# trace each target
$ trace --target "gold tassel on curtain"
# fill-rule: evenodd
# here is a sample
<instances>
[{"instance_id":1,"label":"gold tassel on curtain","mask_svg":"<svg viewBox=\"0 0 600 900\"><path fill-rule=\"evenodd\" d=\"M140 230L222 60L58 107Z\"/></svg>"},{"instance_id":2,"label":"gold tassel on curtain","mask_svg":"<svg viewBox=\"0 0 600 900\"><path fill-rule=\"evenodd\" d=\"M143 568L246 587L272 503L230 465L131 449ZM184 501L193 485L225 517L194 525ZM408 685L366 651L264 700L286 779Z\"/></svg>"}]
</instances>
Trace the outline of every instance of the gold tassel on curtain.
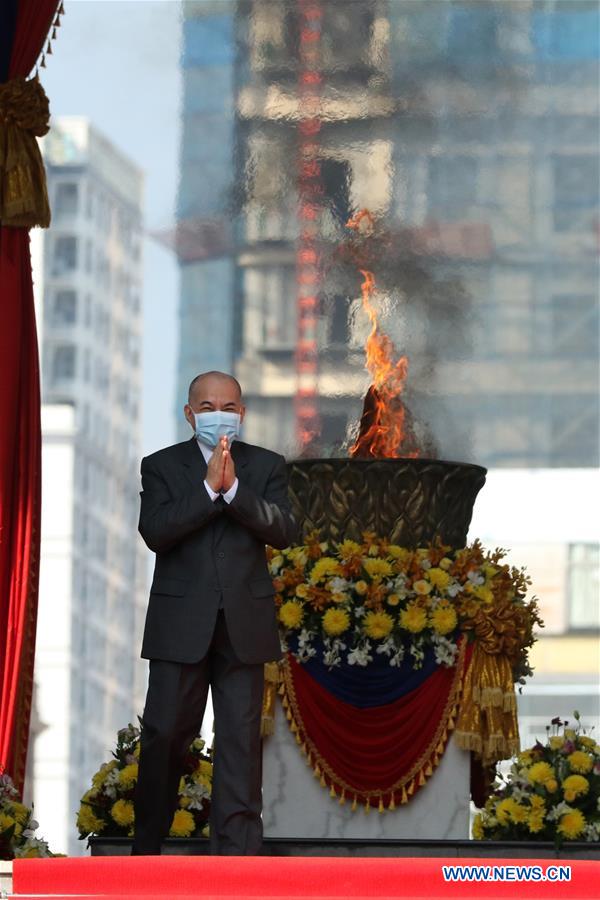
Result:
<instances>
[{"instance_id":1,"label":"gold tassel on curtain","mask_svg":"<svg viewBox=\"0 0 600 900\"><path fill-rule=\"evenodd\" d=\"M264 670L264 685L262 709L261 722L261 736L264 737L274 735L275 711L275 705L279 682L279 665L275 662L265 663Z\"/></svg>"},{"instance_id":2,"label":"gold tassel on curtain","mask_svg":"<svg viewBox=\"0 0 600 900\"><path fill-rule=\"evenodd\" d=\"M31 228L35 226L48 227L50 223L50 209L48 199L44 166L36 138L45 135L49 130L49 101L38 79L16 78L0 85L0 225Z\"/></svg>"}]
</instances>

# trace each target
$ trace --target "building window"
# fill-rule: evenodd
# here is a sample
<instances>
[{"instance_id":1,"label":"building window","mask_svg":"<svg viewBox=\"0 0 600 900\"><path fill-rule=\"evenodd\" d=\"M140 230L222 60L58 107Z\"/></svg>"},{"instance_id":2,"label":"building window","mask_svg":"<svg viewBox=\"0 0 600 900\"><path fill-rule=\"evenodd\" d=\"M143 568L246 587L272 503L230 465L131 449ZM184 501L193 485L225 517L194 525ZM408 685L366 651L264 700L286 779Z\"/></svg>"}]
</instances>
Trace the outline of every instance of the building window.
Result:
<instances>
[{"instance_id":1,"label":"building window","mask_svg":"<svg viewBox=\"0 0 600 900\"><path fill-rule=\"evenodd\" d=\"M431 218L446 221L458 221L468 218L472 207L476 204L477 195L478 162L474 157L462 156L452 157L431 157L429 164L428 191L428 213Z\"/></svg>"},{"instance_id":2,"label":"building window","mask_svg":"<svg viewBox=\"0 0 600 900\"><path fill-rule=\"evenodd\" d=\"M64 182L56 185L54 211L57 216L76 215L78 207L78 185L75 183Z\"/></svg>"},{"instance_id":3,"label":"building window","mask_svg":"<svg viewBox=\"0 0 600 900\"><path fill-rule=\"evenodd\" d=\"M75 376L76 358L76 350L74 346L69 345L57 346L53 354L52 372L52 377L54 381L65 379L71 379Z\"/></svg>"},{"instance_id":4,"label":"building window","mask_svg":"<svg viewBox=\"0 0 600 900\"><path fill-rule=\"evenodd\" d=\"M555 230L559 232L587 232L592 230L596 224L598 213L598 199L600 170L598 157L594 155L582 156L558 156L553 159L554 203L553 214Z\"/></svg>"},{"instance_id":5,"label":"building window","mask_svg":"<svg viewBox=\"0 0 600 900\"><path fill-rule=\"evenodd\" d=\"M53 323L59 325L75 323L76 319L77 296L75 291L71 290L60 290L55 293L53 312Z\"/></svg>"},{"instance_id":6,"label":"building window","mask_svg":"<svg viewBox=\"0 0 600 900\"><path fill-rule=\"evenodd\" d=\"M588 543L570 544L567 577L567 590L569 623L570 629L591 629L598 630L600 626L600 544Z\"/></svg>"},{"instance_id":7,"label":"building window","mask_svg":"<svg viewBox=\"0 0 600 900\"><path fill-rule=\"evenodd\" d=\"M54 243L53 272L54 275L60 275L67 272L74 271L77 267L77 239L73 236L61 236L56 238Z\"/></svg>"},{"instance_id":8,"label":"building window","mask_svg":"<svg viewBox=\"0 0 600 900\"><path fill-rule=\"evenodd\" d=\"M558 355L569 356L578 356L597 358L600 350L599 330L600 326L600 320L597 298L593 295L555 295L551 299L552 352Z\"/></svg>"}]
</instances>

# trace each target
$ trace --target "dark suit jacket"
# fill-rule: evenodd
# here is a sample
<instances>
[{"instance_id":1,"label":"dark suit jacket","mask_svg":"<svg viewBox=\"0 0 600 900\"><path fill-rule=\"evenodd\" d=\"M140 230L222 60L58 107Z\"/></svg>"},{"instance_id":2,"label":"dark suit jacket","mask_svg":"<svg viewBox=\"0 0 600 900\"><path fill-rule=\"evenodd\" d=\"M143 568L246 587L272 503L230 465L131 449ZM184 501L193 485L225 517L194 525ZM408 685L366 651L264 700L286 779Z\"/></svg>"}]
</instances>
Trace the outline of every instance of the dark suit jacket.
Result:
<instances>
[{"instance_id":1,"label":"dark suit jacket","mask_svg":"<svg viewBox=\"0 0 600 900\"><path fill-rule=\"evenodd\" d=\"M203 483L208 468L194 436L188 441L166 448L143 459L141 466L142 485L139 530L148 547L157 554L143 641L142 657L189 663L198 661L205 656L211 640L221 597L231 642L239 659L246 663L260 663L279 658L280 651L272 580L267 567L265 544L284 549L292 542L296 531L287 494L287 472L283 457L271 451L239 441L232 443L232 454L239 483L235 499L228 505L221 497L212 502Z\"/></svg>"}]
</instances>

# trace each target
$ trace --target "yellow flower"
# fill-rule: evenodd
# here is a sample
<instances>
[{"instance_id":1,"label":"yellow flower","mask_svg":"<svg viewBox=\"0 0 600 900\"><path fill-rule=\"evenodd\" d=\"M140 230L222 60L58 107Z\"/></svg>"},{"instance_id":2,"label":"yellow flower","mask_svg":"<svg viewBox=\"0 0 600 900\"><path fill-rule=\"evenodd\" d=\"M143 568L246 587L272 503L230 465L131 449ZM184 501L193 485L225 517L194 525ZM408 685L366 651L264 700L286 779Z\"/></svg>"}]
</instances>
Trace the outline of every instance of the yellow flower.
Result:
<instances>
[{"instance_id":1,"label":"yellow flower","mask_svg":"<svg viewBox=\"0 0 600 900\"><path fill-rule=\"evenodd\" d=\"M133 755L138 759L139 759L141 750L141 743L138 741L133 751Z\"/></svg>"},{"instance_id":2,"label":"yellow flower","mask_svg":"<svg viewBox=\"0 0 600 900\"><path fill-rule=\"evenodd\" d=\"M15 818L4 813L0 813L0 834L7 831L11 828L16 826L16 822Z\"/></svg>"},{"instance_id":3,"label":"yellow flower","mask_svg":"<svg viewBox=\"0 0 600 900\"><path fill-rule=\"evenodd\" d=\"M507 824L512 816L513 809L517 804L512 798L508 797L501 800L496 804L495 814L500 824Z\"/></svg>"},{"instance_id":4,"label":"yellow flower","mask_svg":"<svg viewBox=\"0 0 600 900\"><path fill-rule=\"evenodd\" d=\"M213 771L213 767L211 762L203 759L200 762L197 768L203 775L212 778Z\"/></svg>"},{"instance_id":5,"label":"yellow flower","mask_svg":"<svg viewBox=\"0 0 600 900\"><path fill-rule=\"evenodd\" d=\"M350 624L350 618L348 614L345 610L341 609L330 608L325 613L322 620L322 627L327 634L333 636L341 634L349 628Z\"/></svg>"},{"instance_id":6,"label":"yellow flower","mask_svg":"<svg viewBox=\"0 0 600 900\"><path fill-rule=\"evenodd\" d=\"M81 799L81 803L89 803L97 798L97 791L93 788L92 788L85 792Z\"/></svg>"},{"instance_id":7,"label":"yellow flower","mask_svg":"<svg viewBox=\"0 0 600 900\"><path fill-rule=\"evenodd\" d=\"M589 782L583 775L574 774L565 778L562 783L565 799L567 802L571 802L579 796L586 794L589 789Z\"/></svg>"},{"instance_id":8,"label":"yellow flower","mask_svg":"<svg viewBox=\"0 0 600 900\"><path fill-rule=\"evenodd\" d=\"M472 831L472 835L474 840L483 840L484 838L483 818L481 813L477 813L473 821Z\"/></svg>"},{"instance_id":9,"label":"yellow flower","mask_svg":"<svg viewBox=\"0 0 600 900\"><path fill-rule=\"evenodd\" d=\"M129 789L136 783L138 776L138 763L133 763L124 767L119 773L119 785L125 790Z\"/></svg>"},{"instance_id":10,"label":"yellow flower","mask_svg":"<svg viewBox=\"0 0 600 900\"><path fill-rule=\"evenodd\" d=\"M438 566L444 570L448 570L452 565L452 561L449 557L445 557L441 559Z\"/></svg>"},{"instance_id":11,"label":"yellow flower","mask_svg":"<svg viewBox=\"0 0 600 900\"><path fill-rule=\"evenodd\" d=\"M370 611L365 615L363 628L366 634L373 639L380 639L386 637L392 630L394 623L392 617L387 613Z\"/></svg>"},{"instance_id":12,"label":"yellow flower","mask_svg":"<svg viewBox=\"0 0 600 900\"><path fill-rule=\"evenodd\" d=\"M566 740L575 741L577 736L575 730L571 728L565 728L564 732L564 736Z\"/></svg>"},{"instance_id":13,"label":"yellow flower","mask_svg":"<svg viewBox=\"0 0 600 900\"><path fill-rule=\"evenodd\" d=\"M283 625L289 628L298 628L302 621L303 615L303 608L301 604L294 601L288 601L279 608L279 618Z\"/></svg>"},{"instance_id":14,"label":"yellow flower","mask_svg":"<svg viewBox=\"0 0 600 900\"><path fill-rule=\"evenodd\" d=\"M436 633L443 635L453 631L456 627L457 623L457 615L455 610L450 604L442 602L431 612L430 617L431 624Z\"/></svg>"},{"instance_id":15,"label":"yellow flower","mask_svg":"<svg viewBox=\"0 0 600 900\"><path fill-rule=\"evenodd\" d=\"M132 801L122 799L118 799L111 807L111 815L116 823L122 826L128 826L134 823L134 807Z\"/></svg>"},{"instance_id":16,"label":"yellow flower","mask_svg":"<svg viewBox=\"0 0 600 900\"><path fill-rule=\"evenodd\" d=\"M557 735L553 736L550 736L549 741L549 745L551 749L555 750L559 750L563 746L564 740L562 736Z\"/></svg>"},{"instance_id":17,"label":"yellow flower","mask_svg":"<svg viewBox=\"0 0 600 900\"><path fill-rule=\"evenodd\" d=\"M488 581L492 579L498 574L499 569L488 563L482 565L482 571Z\"/></svg>"},{"instance_id":18,"label":"yellow flower","mask_svg":"<svg viewBox=\"0 0 600 900\"><path fill-rule=\"evenodd\" d=\"M387 603L391 606L396 606L400 603L400 598L398 594L392 593L388 595L387 599Z\"/></svg>"},{"instance_id":19,"label":"yellow flower","mask_svg":"<svg viewBox=\"0 0 600 900\"><path fill-rule=\"evenodd\" d=\"M84 835L92 833L99 834L105 827L105 822L96 816L90 807L87 803L82 803L77 816L77 827L80 833Z\"/></svg>"},{"instance_id":20,"label":"yellow flower","mask_svg":"<svg viewBox=\"0 0 600 900\"><path fill-rule=\"evenodd\" d=\"M429 581L436 587L444 591L452 579L442 568L436 567L432 567L427 571L426 576Z\"/></svg>"},{"instance_id":21,"label":"yellow flower","mask_svg":"<svg viewBox=\"0 0 600 900\"><path fill-rule=\"evenodd\" d=\"M492 603L494 596L492 590L488 586L484 585L478 585L473 592L475 596L487 604Z\"/></svg>"},{"instance_id":22,"label":"yellow flower","mask_svg":"<svg viewBox=\"0 0 600 900\"><path fill-rule=\"evenodd\" d=\"M304 600L308 595L309 588L306 583L302 583L297 585L295 591L296 596Z\"/></svg>"},{"instance_id":23,"label":"yellow flower","mask_svg":"<svg viewBox=\"0 0 600 900\"><path fill-rule=\"evenodd\" d=\"M595 746L595 741L587 735L581 735L578 740L585 748L594 750Z\"/></svg>"},{"instance_id":24,"label":"yellow flower","mask_svg":"<svg viewBox=\"0 0 600 900\"><path fill-rule=\"evenodd\" d=\"M280 569L284 562L284 558L282 554L277 554L271 559L269 568L272 572L276 572Z\"/></svg>"},{"instance_id":25,"label":"yellow flower","mask_svg":"<svg viewBox=\"0 0 600 900\"><path fill-rule=\"evenodd\" d=\"M338 554L342 560L346 560L361 553L361 546L356 542L348 539L341 542L338 546Z\"/></svg>"},{"instance_id":26,"label":"yellow flower","mask_svg":"<svg viewBox=\"0 0 600 900\"><path fill-rule=\"evenodd\" d=\"M92 782L94 786L98 787L102 785L111 771L119 766L117 760L111 760L110 762L102 765L100 769L92 778Z\"/></svg>"},{"instance_id":27,"label":"yellow flower","mask_svg":"<svg viewBox=\"0 0 600 900\"><path fill-rule=\"evenodd\" d=\"M183 809L179 809L175 811L169 834L173 837L188 837L195 831L195 821L193 815L187 810Z\"/></svg>"},{"instance_id":28,"label":"yellow flower","mask_svg":"<svg viewBox=\"0 0 600 900\"><path fill-rule=\"evenodd\" d=\"M400 626L413 633L417 633L421 631L426 627L427 621L427 615L426 610L414 603L409 603L406 609L402 610L400 614Z\"/></svg>"},{"instance_id":29,"label":"yellow flower","mask_svg":"<svg viewBox=\"0 0 600 900\"><path fill-rule=\"evenodd\" d=\"M567 757L569 763L572 771L582 773L587 773L593 768L593 759L589 754L583 751L576 750Z\"/></svg>"},{"instance_id":30,"label":"yellow flower","mask_svg":"<svg viewBox=\"0 0 600 900\"><path fill-rule=\"evenodd\" d=\"M395 544L390 544L387 549L387 554L392 558L401 562L408 560L412 555L412 551Z\"/></svg>"},{"instance_id":31,"label":"yellow flower","mask_svg":"<svg viewBox=\"0 0 600 900\"><path fill-rule=\"evenodd\" d=\"M530 765L532 758L531 750L525 750L518 754L517 759L520 764L526 766Z\"/></svg>"},{"instance_id":32,"label":"yellow flower","mask_svg":"<svg viewBox=\"0 0 600 900\"><path fill-rule=\"evenodd\" d=\"M558 784L556 779L552 778L545 782L544 786L549 793L555 793L558 788Z\"/></svg>"},{"instance_id":33,"label":"yellow flower","mask_svg":"<svg viewBox=\"0 0 600 900\"><path fill-rule=\"evenodd\" d=\"M554 770L550 764L543 761L541 761L533 764L527 773L528 780L533 784L537 783L541 784L545 784L554 778Z\"/></svg>"},{"instance_id":34,"label":"yellow flower","mask_svg":"<svg viewBox=\"0 0 600 900\"><path fill-rule=\"evenodd\" d=\"M544 822L545 816L544 812L532 812L529 816L527 823L528 829L531 833L538 833L543 830L544 826Z\"/></svg>"},{"instance_id":35,"label":"yellow flower","mask_svg":"<svg viewBox=\"0 0 600 900\"><path fill-rule=\"evenodd\" d=\"M413 583L413 590L418 594L424 596L430 593L432 589L432 585L427 581L423 579L419 579Z\"/></svg>"},{"instance_id":36,"label":"yellow flower","mask_svg":"<svg viewBox=\"0 0 600 900\"><path fill-rule=\"evenodd\" d=\"M336 575L341 574L341 567L338 561L331 557L321 557L314 565L310 573L309 579L311 583L315 584L325 576Z\"/></svg>"},{"instance_id":37,"label":"yellow flower","mask_svg":"<svg viewBox=\"0 0 600 900\"><path fill-rule=\"evenodd\" d=\"M510 814L512 818L515 823L523 823L527 821L529 817L529 812L527 808L519 803L515 802Z\"/></svg>"},{"instance_id":38,"label":"yellow flower","mask_svg":"<svg viewBox=\"0 0 600 900\"><path fill-rule=\"evenodd\" d=\"M564 814L561 818L556 830L568 839L573 839L577 837L584 831L586 824L586 820L580 810L575 809Z\"/></svg>"},{"instance_id":39,"label":"yellow flower","mask_svg":"<svg viewBox=\"0 0 600 900\"><path fill-rule=\"evenodd\" d=\"M358 580L355 585L355 592L362 596L367 592L368 588L368 584L363 580Z\"/></svg>"},{"instance_id":40,"label":"yellow flower","mask_svg":"<svg viewBox=\"0 0 600 900\"><path fill-rule=\"evenodd\" d=\"M30 814L30 809L23 804L19 802L12 802L11 805L12 810L12 814L16 820L19 824L24 825L28 821Z\"/></svg>"},{"instance_id":41,"label":"yellow flower","mask_svg":"<svg viewBox=\"0 0 600 900\"><path fill-rule=\"evenodd\" d=\"M387 560L374 558L364 560L363 567L372 579L378 581L385 577L390 577L392 574L392 566Z\"/></svg>"}]
</instances>

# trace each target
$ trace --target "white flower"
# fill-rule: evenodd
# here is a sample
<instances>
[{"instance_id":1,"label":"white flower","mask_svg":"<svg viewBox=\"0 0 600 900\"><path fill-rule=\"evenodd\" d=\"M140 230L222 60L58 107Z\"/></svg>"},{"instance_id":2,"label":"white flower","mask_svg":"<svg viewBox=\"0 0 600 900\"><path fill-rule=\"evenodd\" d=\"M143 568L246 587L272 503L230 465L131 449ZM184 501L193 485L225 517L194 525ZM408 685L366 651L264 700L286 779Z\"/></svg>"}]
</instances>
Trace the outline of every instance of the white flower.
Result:
<instances>
[{"instance_id":1,"label":"white flower","mask_svg":"<svg viewBox=\"0 0 600 900\"><path fill-rule=\"evenodd\" d=\"M376 653L391 656L396 648L395 642L392 636L388 636L376 649Z\"/></svg>"},{"instance_id":2,"label":"white flower","mask_svg":"<svg viewBox=\"0 0 600 900\"><path fill-rule=\"evenodd\" d=\"M314 636L314 632L310 631L306 629L302 629L299 634L298 639L298 643L300 647L306 644L310 644Z\"/></svg>"},{"instance_id":3,"label":"white flower","mask_svg":"<svg viewBox=\"0 0 600 900\"><path fill-rule=\"evenodd\" d=\"M370 642L365 641L363 645L353 648L348 655L347 660L348 664L351 665L367 666L369 662L372 662L373 658L369 653L371 646Z\"/></svg>"},{"instance_id":4,"label":"white flower","mask_svg":"<svg viewBox=\"0 0 600 900\"><path fill-rule=\"evenodd\" d=\"M116 768L111 770L105 779L103 786L103 791L110 799L116 799L117 795L117 787L119 780L119 769Z\"/></svg>"},{"instance_id":5,"label":"white flower","mask_svg":"<svg viewBox=\"0 0 600 900\"><path fill-rule=\"evenodd\" d=\"M200 783L192 782L186 784L180 794L190 800L188 808L201 810L203 807L203 803L202 801L210 798L210 789L205 785Z\"/></svg>"},{"instance_id":6,"label":"white flower","mask_svg":"<svg viewBox=\"0 0 600 900\"><path fill-rule=\"evenodd\" d=\"M461 585L456 582L452 582L446 587L445 591L446 595L453 599L461 592Z\"/></svg>"},{"instance_id":7,"label":"white flower","mask_svg":"<svg viewBox=\"0 0 600 900\"><path fill-rule=\"evenodd\" d=\"M555 821L565 814L573 811L573 808L566 803L567 802L562 801L555 806L548 812L546 817L548 821Z\"/></svg>"},{"instance_id":8,"label":"white flower","mask_svg":"<svg viewBox=\"0 0 600 900\"><path fill-rule=\"evenodd\" d=\"M359 606L355 607L354 612L355 617L359 617L359 618L365 615L366 611L364 606Z\"/></svg>"},{"instance_id":9,"label":"white flower","mask_svg":"<svg viewBox=\"0 0 600 900\"><path fill-rule=\"evenodd\" d=\"M455 643L443 636L437 635L433 635L433 642L435 658L438 665L442 665L449 667L454 665L458 652L458 648Z\"/></svg>"},{"instance_id":10,"label":"white flower","mask_svg":"<svg viewBox=\"0 0 600 900\"><path fill-rule=\"evenodd\" d=\"M305 663L311 658L315 656L317 651L313 647L306 645L301 646L303 647L299 647L298 651L294 654L296 659L301 663Z\"/></svg>"},{"instance_id":11,"label":"white flower","mask_svg":"<svg viewBox=\"0 0 600 900\"><path fill-rule=\"evenodd\" d=\"M341 577L337 576L328 581L328 587L331 592L336 594L343 593L347 589L349 585L349 581Z\"/></svg>"},{"instance_id":12,"label":"white flower","mask_svg":"<svg viewBox=\"0 0 600 900\"><path fill-rule=\"evenodd\" d=\"M426 570L430 569L432 565L430 560L426 558L424 558L423 560L422 558L420 565L422 569Z\"/></svg>"},{"instance_id":13,"label":"white flower","mask_svg":"<svg viewBox=\"0 0 600 900\"><path fill-rule=\"evenodd\" d=\"M17 858L21 858L26 857L28 852L34 849L39 857L47 858L51 856L47 842L43 840L29 837L19 848L15 848L15 854Z\"/></svg>"},{"instance_id":14,"label":"white flower","mask_svg":"<svg viewBox=\"0 0 600 900\"><path fill-rule=\"evenodd\" d=\"M474 585L483 585L485 582L485 578L476 570L470 570L467 575L467 579Z\"/></svg>"},{"instance_id":15,"label":"white flower","mask_svg":"<svg viewBox=\"0 0 600 900\"><path fill-rule=\"evenodd\" d=\"M598 841L600 837L600 823L588 823L584 830L584 836L586 841Z\"/></svg>"},{"instance_id":16,"label":"white flower","mask_svg":"<svg viewBox=\"0 0 600 900\"><path fill-rule=\"evenodd\" d=\"M390 666L394 667L398 667L401 665L404 658L404 649L401 645L395 654L390 658L389 662Z\"/></svg>"}]
</instances>

